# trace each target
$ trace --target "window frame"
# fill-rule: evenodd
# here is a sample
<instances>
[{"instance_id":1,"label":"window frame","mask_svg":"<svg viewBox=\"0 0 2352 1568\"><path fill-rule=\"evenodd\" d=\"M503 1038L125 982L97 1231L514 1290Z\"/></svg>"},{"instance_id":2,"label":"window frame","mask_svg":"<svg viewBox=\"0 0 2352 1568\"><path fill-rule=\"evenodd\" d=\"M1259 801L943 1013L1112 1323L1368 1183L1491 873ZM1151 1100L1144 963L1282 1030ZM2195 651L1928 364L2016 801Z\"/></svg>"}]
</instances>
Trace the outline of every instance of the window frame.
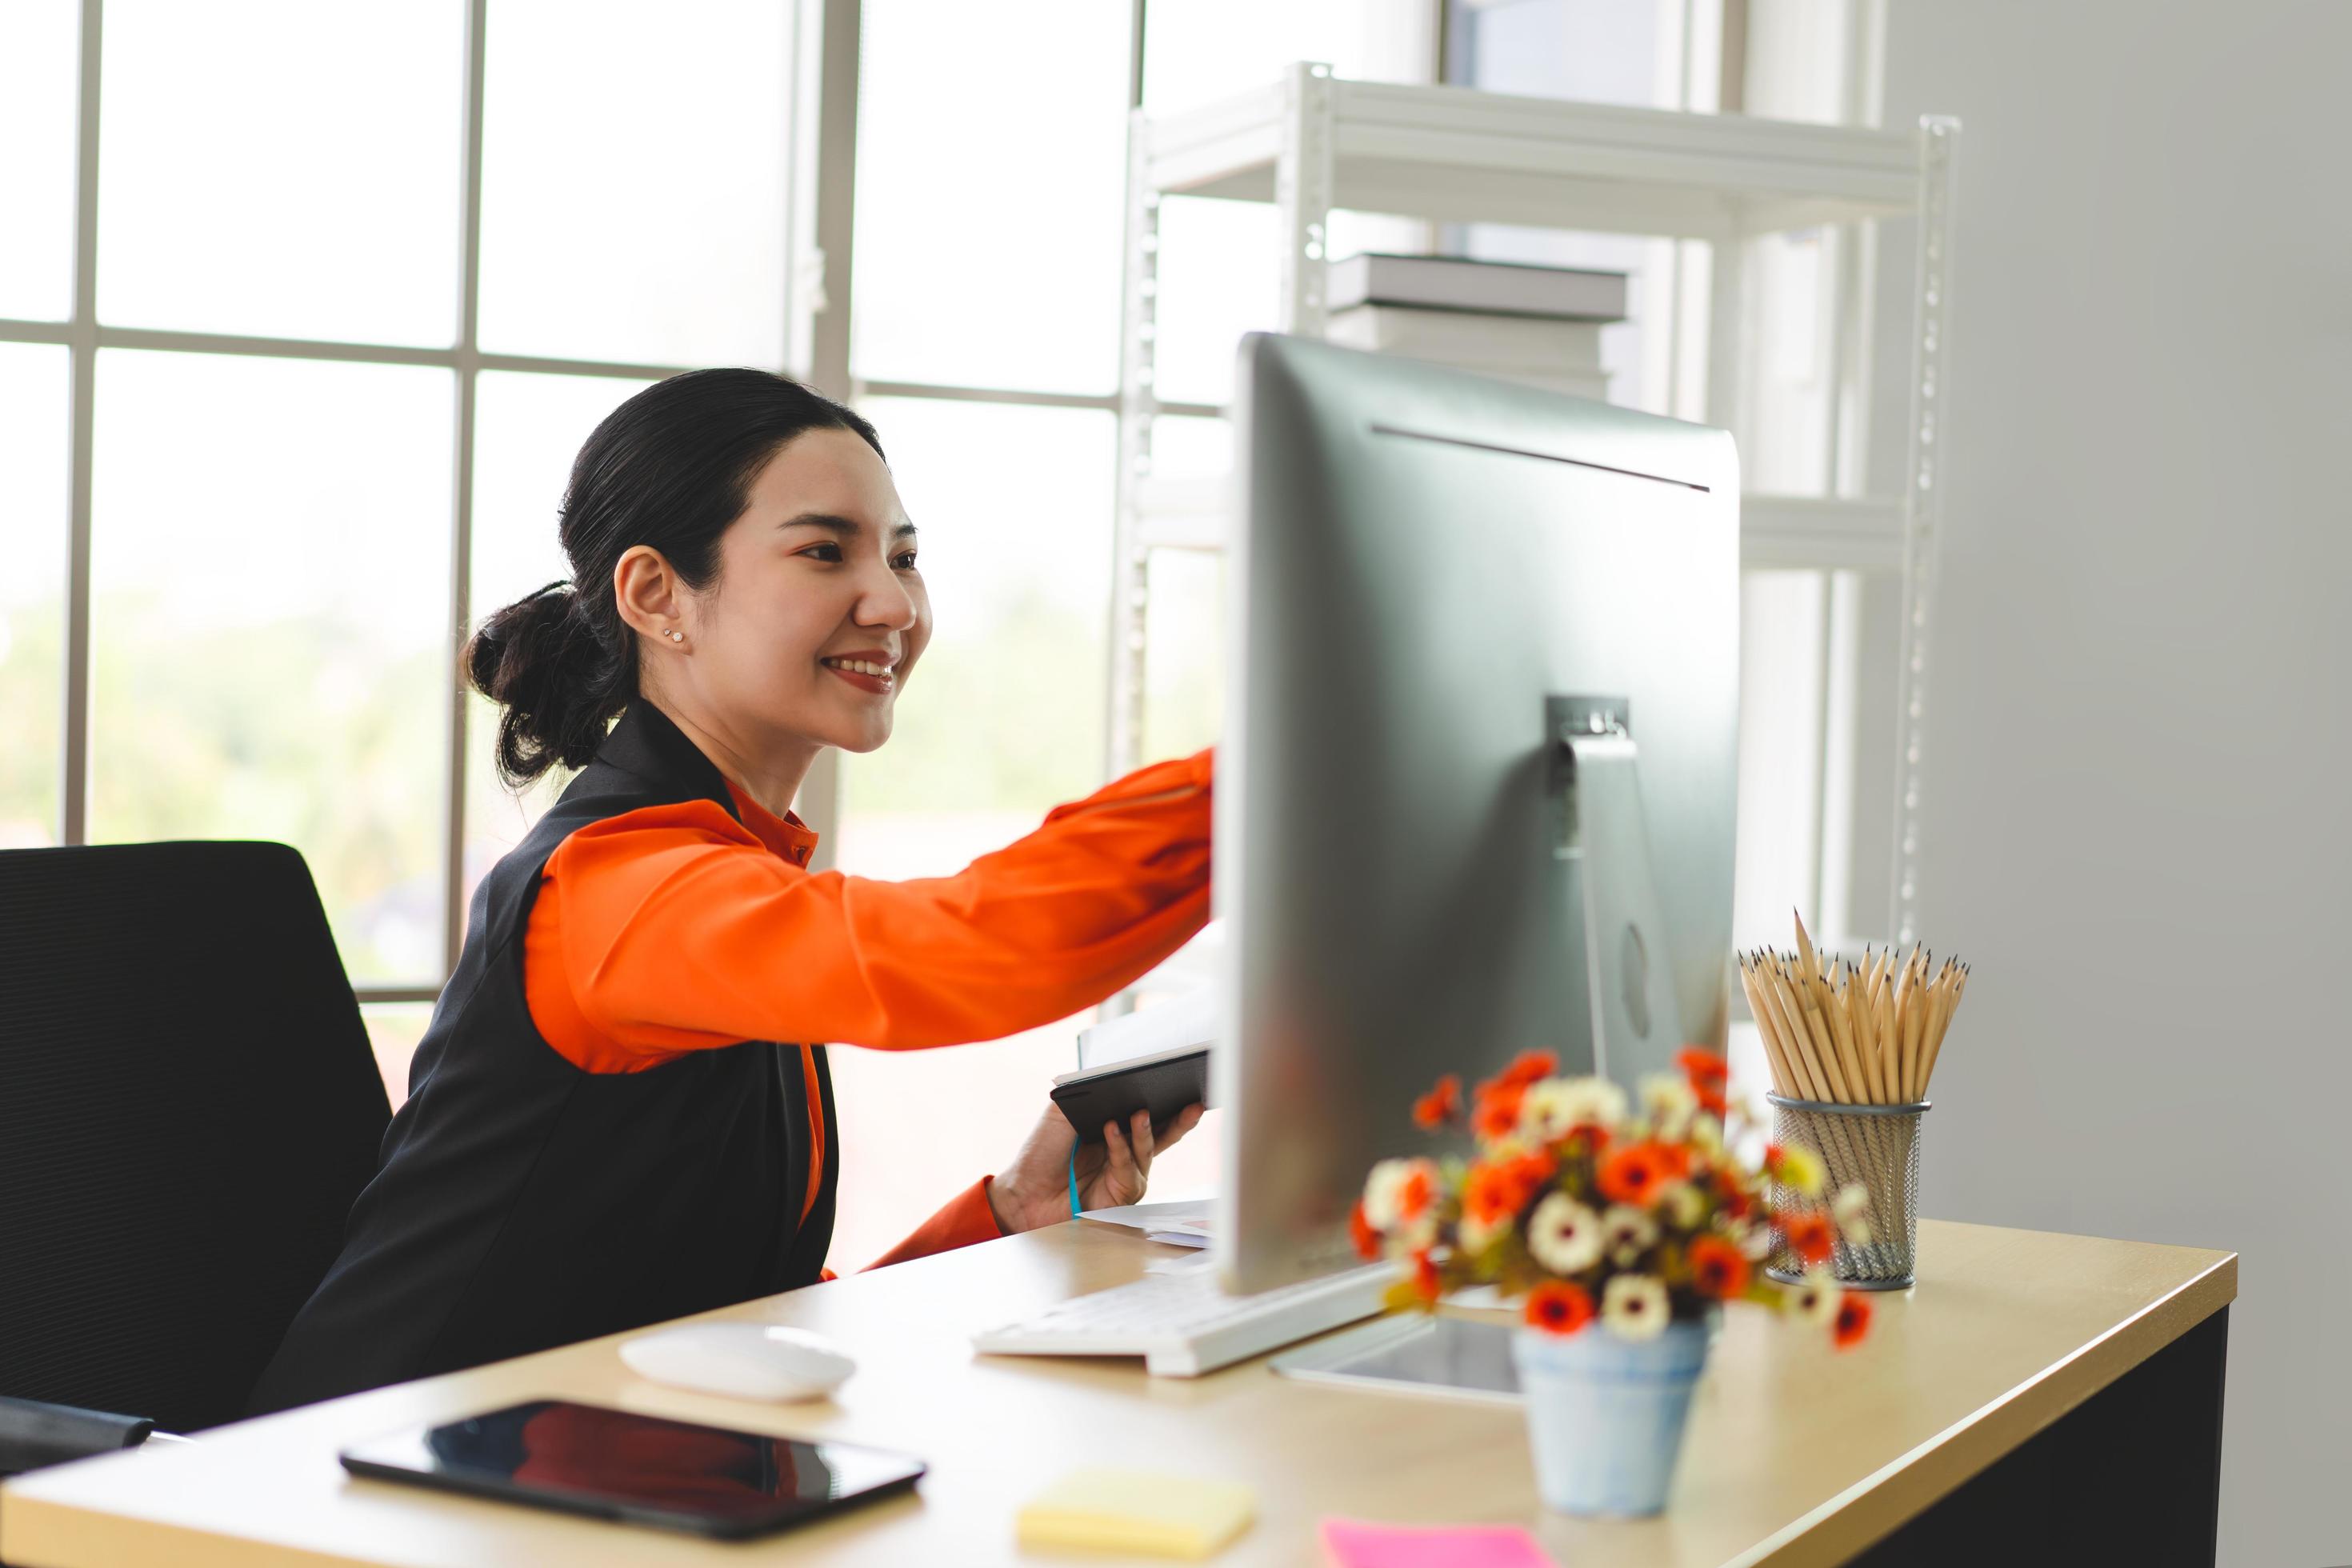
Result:
<instances>
[{"instance_id":1,"label":"window frame","mask_svg":"<svg viewBox=\"0 0 2352 1568\"><path fill-rule=\"evenodd\" d=\"M463 168L459 185L459 310L456 339L446 348L111 326L97 320L104 0L79 0L71 313L64 321L0 319L0 341L65 346L70 361L69 475L57 841L68 847L89 843L91 570L95 374L100 350L125 349L439 368L457 379L446 632L452 676L444 692L441 863L443 937L438 975L352 987L361 1004L434 1002L454 969L464 934L467 703L457 660L472 626L473 490L478 378L487 370L652 381L691 367L485 352L478 345L488 0L467 0L461 103ZM810 308L823 300L828 279L806 265L812 255L822 264L828 214L814 172L824 168L826 128L808 93L837 83L832 58L811 58L846 31L853 145L857 0L774 0L791 14L783 79L796 86L786 163L793 187L786 205L784 293L788 359L824 360L829 338L846 345L846 224L841 223L835 321Z\"/></svg>"}]
</instances>

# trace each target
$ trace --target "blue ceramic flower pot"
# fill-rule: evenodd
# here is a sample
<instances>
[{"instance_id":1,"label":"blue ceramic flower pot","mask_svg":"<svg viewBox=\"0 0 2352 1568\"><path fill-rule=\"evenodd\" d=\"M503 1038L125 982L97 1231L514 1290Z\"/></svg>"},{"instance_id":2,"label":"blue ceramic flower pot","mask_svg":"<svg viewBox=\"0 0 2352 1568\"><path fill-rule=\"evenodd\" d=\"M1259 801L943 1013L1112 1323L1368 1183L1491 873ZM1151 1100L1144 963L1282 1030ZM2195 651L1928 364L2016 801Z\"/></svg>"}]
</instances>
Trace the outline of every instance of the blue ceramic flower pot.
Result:
<instances>
[{"instance_id":1,"label":"blue ceramic flower pot","mask_svg":"<svg viewBox=\"0 0 2352 1568\"><path fill-rule=\"evenodd\" d=\"M1524 1326L1514 1333L1514 1356L1523 1394L1539 1490L1548 1508L1580 1516L1635 1517L1657 1514L1664 1506L1679 1457L1694 1389L1704 1369L1711 1339L1705 1322L1674 1322L1652 1341L1633 1342L1620 1338L1595 1322L1565 1338Z\"/></svg>"}]
</instances>

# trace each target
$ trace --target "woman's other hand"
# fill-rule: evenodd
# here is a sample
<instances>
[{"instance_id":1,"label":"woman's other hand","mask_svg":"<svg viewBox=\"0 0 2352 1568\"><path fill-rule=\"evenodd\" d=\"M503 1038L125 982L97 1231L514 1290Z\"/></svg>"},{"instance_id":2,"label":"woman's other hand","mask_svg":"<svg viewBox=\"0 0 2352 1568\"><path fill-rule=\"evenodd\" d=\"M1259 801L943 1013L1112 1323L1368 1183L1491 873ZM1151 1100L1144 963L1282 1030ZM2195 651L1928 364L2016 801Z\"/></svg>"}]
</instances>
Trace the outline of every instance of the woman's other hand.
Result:
<instances>
[{"instance_id":1,"label":"woman's other hand","mask_svg":"<svg viewBox=\"0 0 2352 1568\"><path fill-rule=\"evenodd\" d=\"M989 1198L998 1226L1009 1235L1070 1219L1069 1181L1076 1132L1057 1105L1050 1103L1008 1167L990 1183ZM1204 1107L1194 1103L1155 1136L1148 1111L1138 1110L1124 1131L1117 1122L1106 1123L1104 1142L1076 1149L1076 1168L1081 1207L1088 1209L1132 1205L1143 1199L1153 1158L1198 1125Z\"/></svg>"}]
</instances>

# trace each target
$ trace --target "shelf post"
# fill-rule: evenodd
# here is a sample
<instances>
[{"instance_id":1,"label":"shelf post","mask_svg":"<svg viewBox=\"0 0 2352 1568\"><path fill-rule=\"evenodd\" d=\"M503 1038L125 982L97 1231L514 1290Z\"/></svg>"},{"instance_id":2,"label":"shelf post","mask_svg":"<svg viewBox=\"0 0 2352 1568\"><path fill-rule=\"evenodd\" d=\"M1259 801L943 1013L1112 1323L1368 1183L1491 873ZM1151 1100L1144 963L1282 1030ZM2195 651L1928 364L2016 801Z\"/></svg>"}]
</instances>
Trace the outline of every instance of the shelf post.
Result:
<instances>
[{"instance_id":1,"label":"shelf post","mask_svg":"<svg viewBox=\"0 0 2352 1568\"><path fill-rule=\"evenodd\" d=\"M1129 112L1125 218L1118 457L1115 483L1115 540L1110 615L1111 675L1106 734L1108 775L1114 778L1139 765L1142 744L1149 554L1141 539L1140 490L1150 468L1151 427L1157 406L1154 390L1160 194L1152 184L1150 162L1150 125L1143 108Z\"/></svg>"},{"instance_id":2,"label":"shelf post","mask_svg":"<svg viewBox=\"0 0 2352 1568\"><path fill-rule=\"evenodd\" d=\"M1920 178L1909 439L1903 545L1903 598L1898 688L1897 762L1891 928L1897 944L1917 940L1916 905L1928 652L1939 541L1942 408L1949 402L1943 352L1951 305L1951 260L1955 222L1954 180L1959 121L1951 117L1924 116L1919 128Z\"/></svg>"},{"instance_id":3,"label":"shelf post","mask_svg":"<svg viewBox=\"0 0 2352 1568\"><path fill-rule=\"evenodd\" d=\"M1288 68L1285 79L1282 139L1275 174L1282 246L1277 331L1318 339L1325 333L1328 216L1334 193L1334 140L1332 121L1333 68L1323 62L1296 62Z\"/></svg>"}]
</instances>

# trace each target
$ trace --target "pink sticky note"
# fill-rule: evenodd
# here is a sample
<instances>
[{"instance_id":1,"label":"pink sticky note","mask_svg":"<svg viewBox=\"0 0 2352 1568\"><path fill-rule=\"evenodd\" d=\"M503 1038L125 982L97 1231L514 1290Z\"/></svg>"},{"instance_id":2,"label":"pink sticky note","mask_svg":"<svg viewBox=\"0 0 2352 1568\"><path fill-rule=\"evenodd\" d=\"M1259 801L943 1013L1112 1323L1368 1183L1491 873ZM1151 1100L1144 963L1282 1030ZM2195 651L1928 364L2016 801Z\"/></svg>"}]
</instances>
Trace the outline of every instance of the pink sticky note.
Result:
<instances>
[{"instance_id":1,"label":"pink sticky note","mask_svg":"<svg viewBox=\"0 0 2352 1568\"><path fill-rule=\"evenodd\" d=\"M1526 1529L1512 1526L1409 1527L1328 1518L1320 1524L1323 1545L1333 1568L1555 1568L1553 1563Z\"/></svg>"}]
</instances>

